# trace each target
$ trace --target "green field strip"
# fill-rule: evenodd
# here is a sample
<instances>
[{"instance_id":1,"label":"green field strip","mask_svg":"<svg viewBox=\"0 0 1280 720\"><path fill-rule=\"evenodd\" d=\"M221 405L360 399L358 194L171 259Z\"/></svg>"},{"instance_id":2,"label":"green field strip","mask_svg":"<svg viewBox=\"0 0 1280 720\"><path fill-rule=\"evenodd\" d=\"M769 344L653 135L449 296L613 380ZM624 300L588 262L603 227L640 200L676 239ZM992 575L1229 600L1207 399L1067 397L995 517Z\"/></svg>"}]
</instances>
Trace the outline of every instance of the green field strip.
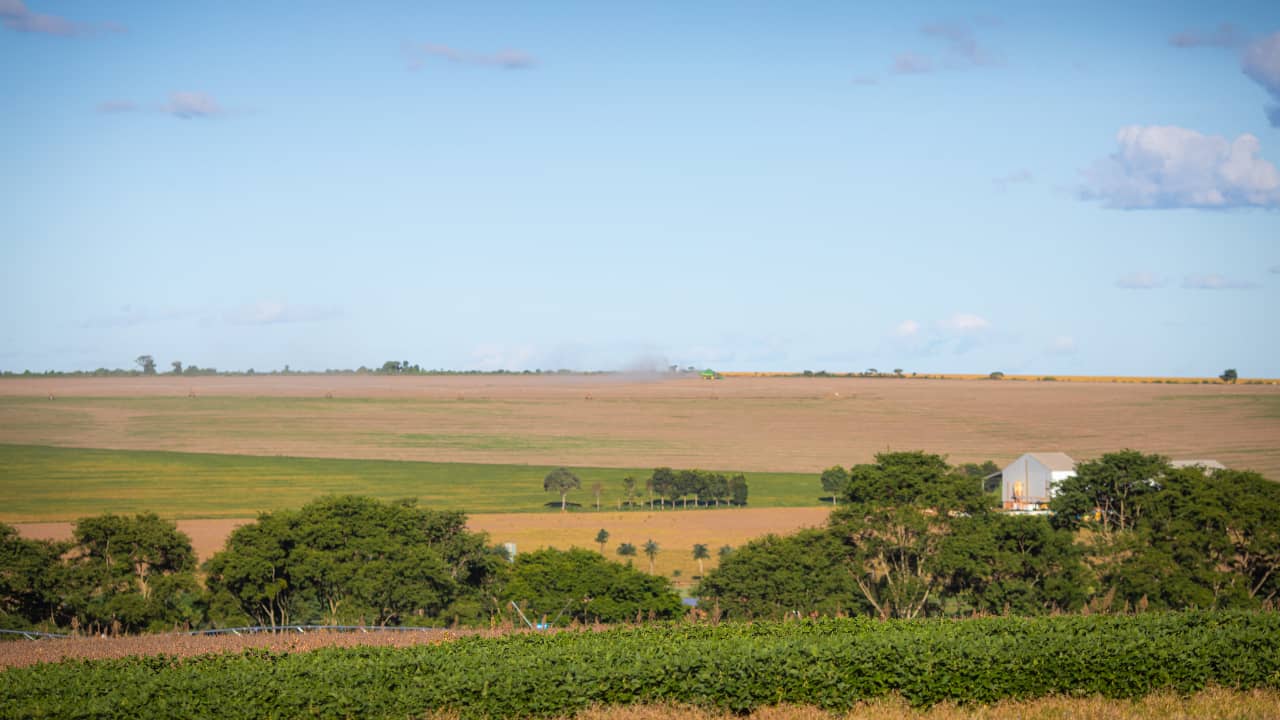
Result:
<instances>
[{"instance_id":1,"label":"green field strip","mask_svg":"<svg viewBox=\"0 0 1280 720\"><path fill-rule=\"evenodd\" d=\"M154 512L167 518L223 518L256 516L259 512L298 507L320 496L331 494L361 494L383 499L416 498L423 507L461 510L471 513L548 511L547 503L559 498L542 490L542 480L552 466L293 457L96 449L0 444L0 522L66 521L107 512L121 513ZM748 473L749 507L794 507L819 505L822 493L815 473ZM637 478L640 493L652 468L573 467L584 486L568 498L585 506L595 503L591 488L597 481L603 485L602 504L605 509L615 508L623 493L622 479L629 474Z\"/></svg>"}]
</instances>

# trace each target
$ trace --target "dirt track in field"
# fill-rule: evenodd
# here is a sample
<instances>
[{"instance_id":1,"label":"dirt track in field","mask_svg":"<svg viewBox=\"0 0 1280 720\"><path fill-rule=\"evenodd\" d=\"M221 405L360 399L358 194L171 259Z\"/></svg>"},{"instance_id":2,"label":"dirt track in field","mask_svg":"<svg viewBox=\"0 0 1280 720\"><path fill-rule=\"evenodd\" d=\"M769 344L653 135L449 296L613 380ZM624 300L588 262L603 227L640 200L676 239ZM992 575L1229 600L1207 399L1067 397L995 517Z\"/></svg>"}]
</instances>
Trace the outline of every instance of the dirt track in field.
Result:
<instances>
[{"instance_id":1,"label":"dirt track in field","mask_svg":"<svg viewBox=\"0 0 1280 720\"><path fill-rule=\"evenodd\" d=\"M16 379L0 380L0 442L86 447L305 456L632 467L665 465L764 471L816 472L829 465L865 462L884 449L921 449L948 455L953 462L992 460L1003 463L1028 450L1062 451L1080 459L1127 447L1179 457L1212 458L1280 480L1280 385L1189 385L901 379L737 377L712 382L689 377L557 376L432 376L412 377L307 375L257 377Z\"/></svg>"}]
</instances>

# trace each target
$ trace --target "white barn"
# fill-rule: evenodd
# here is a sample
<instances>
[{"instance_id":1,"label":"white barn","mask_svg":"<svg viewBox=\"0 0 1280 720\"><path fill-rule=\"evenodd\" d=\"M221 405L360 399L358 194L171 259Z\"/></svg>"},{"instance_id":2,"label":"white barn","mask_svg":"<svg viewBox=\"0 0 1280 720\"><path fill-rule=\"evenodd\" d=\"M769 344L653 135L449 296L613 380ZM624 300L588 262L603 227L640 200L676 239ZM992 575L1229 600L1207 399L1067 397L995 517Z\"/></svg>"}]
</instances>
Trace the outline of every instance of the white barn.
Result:
<instances>
[{"instance_id":1,"label":"white barn","mask_svg":"<svg viewBox=\"0 0 1280 720\"><path fill-rule=\"evenodd\" d=\"M1064 479L1075 476L1075 460L1061 452L1025 453L1005 467L1001 472L1002 506L1005 510L1015 512L1047 512L1049 501L1055 493L1055 485Z\"/></svg>"}]
</instances>

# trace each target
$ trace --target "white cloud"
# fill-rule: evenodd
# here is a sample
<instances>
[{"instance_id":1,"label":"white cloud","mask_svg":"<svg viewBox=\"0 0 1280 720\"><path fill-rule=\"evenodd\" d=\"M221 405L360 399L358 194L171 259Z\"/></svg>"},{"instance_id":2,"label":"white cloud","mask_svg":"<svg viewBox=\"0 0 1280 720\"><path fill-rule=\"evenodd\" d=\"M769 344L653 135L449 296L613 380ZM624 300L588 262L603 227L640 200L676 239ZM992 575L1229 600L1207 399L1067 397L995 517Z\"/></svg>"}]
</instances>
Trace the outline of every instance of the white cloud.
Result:
<instances>
[{"instance_id":1,"label":"white cloud","mask_svg":"<svg viewBox=\"0 0 1280 720\"><path fill-rule=\"evenodd\" d=\"M898 54L889 70L894 74L924 74L933 71L933 61L927 56L920 55L910 52Z\"/></svg>"},{"instance_id":2,"label":"white cloud","mask_svg":"<svg viewBox=\"0 0 1280 720\"><path fill-rule=\"evenodd\" d=\"M908 319L902 322L897 325L894 331L894 335L898 337L911 337L915 336L920 332L921 326L917 321Z\"/></svg>"},{"instance_id":3,"label":"white cloud","mask_svg":"<svg viewBox=\"0 0 1280 720\"><path fill-rule=\"evenodd\" d=\"M284 302L264 301L238 307L226 312L223 317L227 323L235 325L264 325L321 321L338 316L340 312L339 308L319 306L294 306Z\"/></svg>"},{"instance_id":4,"label":"white cloud","mask_svg":"<svg viewBox=\"0 0 1280 720\"><path fill-rule=\"evenodd\" d=\"M505 49L492 53L475 53L436 43L424 43L422 44L407 44L405 48L409 58L409 67L414 70L421 69L428 58L438 58L457 64L494 67L509 70L529 69L536 66L537 60L530 54L521 50Z\"/></svg>"},{"instance_id":5,"label":"white cloud","mask_svg":"<svg viewBox=\"0 0 1280 720\"><path fill-rule=\"evenodd\" d=\"M1068 355L1076 353L1076 344L1073 337L1064 335L1054 338L1047 348L1048 354L1061 355Z\"/></svg>"},{"instance_id":6,"label":"white cloud","mask_svg":"<svg viewBox=\"0 0 1280 720\"><path fill-rule=\"evenodd\" d=\"M182 91L171 93L169 101L163 108L164 111L182 119L187 119L217 116L224 112L215 99L206 93Z\"/></svg>"},{"instance_id":7,"label":"white cloud","mask_svg":"<svg viewBox=\"0 0 1280 720\"><path fill-rule=\"evenodd\" d=\"M83 27L79 24L58 16L36 13L27 8L23 0L0 0L0 22L7 28L13 31L64 36L76 35L83 31Z\"/></svg>"},{"instance_id":8,"label":"white cloud","mask_svg":"<svg viewBox=\"0 0 1280 720\"><path fill-rule=\"evenodd\" d=\"M957 313L938 323L939 328L955 333L967 334L979 332L986 330L990 327L990 323L984 318L973 314Z\"/></svg>"},{"instance_id":9,"label":"white cloud","mask_svg":"<svg viewBox=\"0 0 1280 720\"><path fill-rule=\"evenodd\" d=\"M1237 48L1243 45L1247 39L1247 35L1230 23L1224 23L1210 31L1194 30L1185 31L1172 36L1169 41L1172 46L1183 48L1207 47L1230 48Z\"/></svg>"},{"instance_id":10,"label":"white cloud","mask_svg":"<svg viewBox=\"0 0 1280 720\"><path fill-rule=\"evenodd\" d=\"M1183 287L1188 289L1209 290L1220 290L1247 289L1257 287L1254 283L1230 279L1218 274L1210 273L1208 274L1194 274L1186 276L1183 281Z\"/></svg>"},{"instance_id":11,"label":"white cloud","mask_svg":"<svg viewBox=\"0 0 1280 720\"><path fill-rule=\"evenodd\" d=\"M1125 275L1116 280L1116 287L1124 289L1130 289L1143 290L1163 287L1165 283L1164 279L1150 272L1134 272Z\"/></svg>"},{"instance_id":12,"label":"white cloud","mask_svg":"<svg viewBox=\"0 0 1280 720\"><path fill-rule=\"evenodd\" d=\"M1098 161L1085 173L1086 183L1080 190L1081 199L1101 201L1107 207L1122 209L1280 207L1280 173L1275 166L1260 157L1261 144L1257 137L1245 133L1232 141L1220 136L1211 136L1177 126L1127 126L1117 133L1118 150L1109 157Z\"/></svg>"},{"instance_id":13,"label":"white cloud","mask_svg":"<svg viewBox=\"0 0 1280 720\"><path fill-rule=\"evenodd\" d=\"M992 181L995 186L1002 191L1007 190L1010 185L1027 184L1034 182L1034 178L1031 172L1024 168L1010 173L1004 176L995 178Z\"/></svg>"},{"instance_id":14,"label":"white cloud","mask_svg":"<svg viewBox=\"0 0 1280 720\"><path fill-rule=\"evenodd\" d=\"M1245 74L1260 85L1268 92L1275 103L1267 107L1265 111L1272 126L1280 128L1280 32L1276 32L1249 45L1244 54L1242 62L1242 69Z\"/></svg>"}]
</instances>

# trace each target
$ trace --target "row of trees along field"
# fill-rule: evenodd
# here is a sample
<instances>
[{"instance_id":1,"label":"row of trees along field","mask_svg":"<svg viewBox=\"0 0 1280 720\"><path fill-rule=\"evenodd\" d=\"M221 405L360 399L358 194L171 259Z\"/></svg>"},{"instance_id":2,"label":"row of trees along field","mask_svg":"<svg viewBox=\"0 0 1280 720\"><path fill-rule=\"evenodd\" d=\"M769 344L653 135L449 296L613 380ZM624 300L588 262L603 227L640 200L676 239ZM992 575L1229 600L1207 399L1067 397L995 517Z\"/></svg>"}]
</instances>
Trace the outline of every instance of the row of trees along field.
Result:
<instances>
[{"instance_id":1,"label":"row of trees along field","mask_svg":"<svg viewBox=\"0 0 1280 720\"><path fill-rule=\"evenodd\" d=\"M745 475L740 473L731 475L694 469L674 470L668 467L659 467L643 482L643 496L640 484L635 477L628 475L622 479L623 499L619 502L622 508L643 507L665 509L669 507L687 509L692 498L694 507L746 506L749 490ZM549 472L544 479L544 491L559 493L561 510L567 510L569 493L582 488L581 479L568 468L560 467ZM591 489L595 500L596 510L600 509L603 484L595 483Z\"/></svg>"},{"instance_id":2,"label":"row of trees along field","mask_svg":"<svg viewBox=\"0 0 1280 720\"><path fill-rule=\"evenodd\" d=\"M1127 450L1079 464L1076 476L1060 483L1050 516L1019 516L995 512L995 498L983 492L971 474L949 466L942 457L918 452L883 453L872 463L830 470L824 476L844 478L839 507L833 510L827 526L784 537L768 536L739 547L701 581L696 594L731 617L752 618L845 613L895 618L982 613L1038 614L1059 611L1274 607L1280 600L1280 486L1253 472L1172 467L1164 457Z\"/></svg>"},{"instance_id":3,"label":"row of trees along field","mask_svg":"<svg viewBox=\"0 0 1280 720\"><path fill-rule=\"evenodd\" d=\"M385 503L371 498L347 496L320 499L298 510L268 513L234 531L224 548L198 569L189 538L155 515L85 517L75 524L73 542L23 540L10 526L0 525L0 627L126 632L187 627L302 624L477 625L491 623L514 600L531 617L550 615L562 624L573 620L613 622L642 618L674 618L681 602L667 581L585 550L544 550L520 555L513 563L482 534L466 531L462 512L421 510L410 502Z\"/></svg>"}]
</instances>

